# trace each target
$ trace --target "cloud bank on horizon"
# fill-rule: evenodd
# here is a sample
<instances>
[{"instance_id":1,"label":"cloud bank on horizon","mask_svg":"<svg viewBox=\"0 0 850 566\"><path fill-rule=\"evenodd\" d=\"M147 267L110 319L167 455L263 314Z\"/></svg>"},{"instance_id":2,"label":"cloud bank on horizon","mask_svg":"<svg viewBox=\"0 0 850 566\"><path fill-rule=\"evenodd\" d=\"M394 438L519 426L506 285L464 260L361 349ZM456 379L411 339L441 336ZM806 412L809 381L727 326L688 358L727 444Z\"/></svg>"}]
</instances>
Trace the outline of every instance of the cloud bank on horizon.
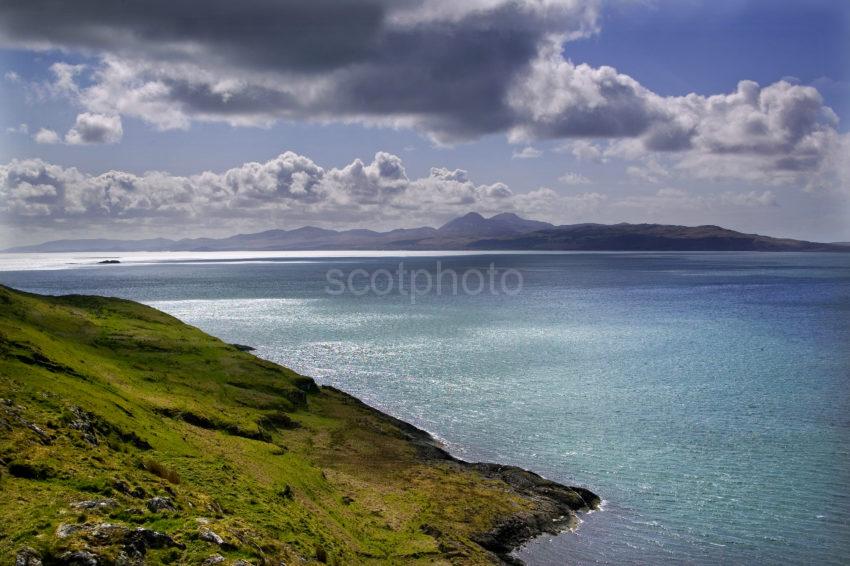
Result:
<instances>
[{"instance_id":1,"label":"cloud bank on horizon","mask_svg":"<svg viewBox=\"0 0 850 566\"><path fill-rule=\"evenodd\" d=\"M349 225L370 217L372 227L418 226L432 222L441 223L473 209L489 215L507 211L558 222L578 220L604 206L624 213L655 208L728 210L732 208L777 206L773 191L723 192L699 195L676 189L660 189L652 196L615 199L595 190L564 196L546 187L518 194L502 183L484 184L473 182L467 171L433 167L427 176L410 179L400 157L380 151L369 164L357 159L344 167L325 169L307 157L289 151L264 163L253 162L219 173L205 172L189 176L177 176L162 172L150 172L140 175L113 170L95 176L35 159L14 161L0 167L0 204L12 226L32 231L45 230L59 222L68 230L77 230L93 224L122 231L143 226L159 229L177 224L202 225L212 221L225 231L254 228L264 221L294 218L300 224L285 223L288 228L310 223L332 226Z\"/></svg>"},{"instance_id":2,"label":"cloud bank on horizon","mask_svg":"<svg viewBox=\"0 0 850 566\"><path fill-rule=\"evenodd\" d=\"M513 157L532 161L543 153L532 145L558 139L565 154L579 161L623 160L629 179L662 186L642 204L649 208L685 198L694 207L776 205L775 186L847 196L850 137L838 129L839 119L816 88L785 79L764 85L742 79L733 92L662 96L612 67L576 64L565 55L565 44L600 33L602 0L409 0L211 1L204 4L180 0L116 3L103 0L82 0L64 7L48 0L0 1L0 47L31 52L68 54L70 62L55 62L49 67L50 79L31 86L42 95L67 101L80 111L65 133L44 127L31 134L40 145L92 145L121 143L124 119L140 120L158 131L189 129L198 122L266 128L279 121L362 124L366 126L415 130L440 145L465 143L498 133L517 146ZM15 160L0 168L0 212L12 225L76 226L97 221L105 227L138 218L140 222L226 220L234 224L257 218L353 223L412 215L442 219L463 209L577 217L607 203L640 202L640 197L609 198L601 189L565 195L546 187L515 194L502 183L473 184L465 172L435 169L427 176L409 180L398 156L380 152L369 165L356 160L341 168L323 169L308 157L287 152L266 163L248 163L225 172L181 176L164 173L131 174L115 170L93 176L37 159ZM757 184L756 189L696 195L669 185L674 179L704 179ZM591 179L576 173L562 175L564 185L590 185ZM14 71L6 81L23 81Z\"/></svg>"}]
</instances>

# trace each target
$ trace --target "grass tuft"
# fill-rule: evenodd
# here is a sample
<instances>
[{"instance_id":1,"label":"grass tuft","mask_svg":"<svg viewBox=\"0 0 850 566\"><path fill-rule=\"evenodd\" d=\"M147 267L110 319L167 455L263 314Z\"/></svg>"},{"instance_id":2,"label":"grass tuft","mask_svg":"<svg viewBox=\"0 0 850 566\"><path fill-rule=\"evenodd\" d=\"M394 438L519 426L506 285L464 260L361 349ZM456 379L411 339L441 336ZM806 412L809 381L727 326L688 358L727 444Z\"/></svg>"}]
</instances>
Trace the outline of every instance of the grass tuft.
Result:
<instances>
[{"instance_id":1,"label":"grass tuft","mask_svg":"<svg viewBox=\"0 0 850 566\"><path fill-rule=\"evenodd\" d=\"M172 484L180 484L180 477L177 471L152 459L148 458L141 461L141 468L167 481Z\"/></svg>"}]
</instances>

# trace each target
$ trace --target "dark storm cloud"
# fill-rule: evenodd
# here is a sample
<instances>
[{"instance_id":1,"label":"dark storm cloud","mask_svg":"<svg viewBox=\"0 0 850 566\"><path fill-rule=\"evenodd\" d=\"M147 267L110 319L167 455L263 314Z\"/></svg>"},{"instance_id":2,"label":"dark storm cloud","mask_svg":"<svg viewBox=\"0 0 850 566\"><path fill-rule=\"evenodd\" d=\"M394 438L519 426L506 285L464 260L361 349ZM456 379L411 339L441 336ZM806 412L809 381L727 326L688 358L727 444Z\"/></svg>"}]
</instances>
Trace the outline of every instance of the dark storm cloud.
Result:
<instances>
[{"instance_id":1,"label":"dark storm cloud","mask_svg":"<svg viewBox=\"0 0 850 566\"><path fill-rule=\"evenodd\" d=\"M255 85L246 85L229 92L224 96L219 92L215 92L209 84L201 83L193 83L185 80L173 79L166 79L164 82L169 89L172 98L197 111L206 114L227 115L248 113L271 114L278 112L284 112L297 108L298 103L295 97L288 93Z\"/></svg>"},{"instance_id":2,"label":"dark storm cloud","mask_svg":"<svg viewBox=\"0 0 850 566\"><path fill-rule=\"evenodd\" d=\"M140 2L85 0L63 3L48 0L0 1L0 37L6 44L78 50L123 61L139 69L138 80L161 82L167 91L156 94L188 114L229 117L242 113L267 119L288 115L299 106L298 118L371 117L378 121L397 120L445 138L468 138L509 128L514 112L504 102L512 78L533 58L543 37L550 33L583 34L595 26L595 0L583 6L571 1L551 2L477 0L458 4L429 0L300 0L235 2L219 0L201 3L180 0ZM237 82L224 89L214 83L221 80Z\"/></svg>"},{"instance_id":3,"label":"dark storm cloud","mask_svg":"<svg viewBox=\"0 0 850 566\"><path fill-rule=\"evenodd\" d=\"M515 11L515 7L507 7L488 14L475 14L454 23L439 22L385 34L369 62L344 73L338 83L338 93L343 95L331 101L337 111L352 111L379 116L402 114L416 116L427 130L441 132L448 136L471 137L486 133L503 131L511 125L513 112L503 101L511 78L535 56L542 29Z\"/></svg>"},{"instance_id":4,"label":"dark storm cloud","mask_svg":"<svg viewBox=\"0 0 850 566\"><path fill-rule=\"evenodd\" d=\"M80 0L65 2L50 0L2 0L0 26L4 36L17 42L117 53L134 56L140 48L145 55L163 59L184 60L194 56L191 46L202 47L204 55L217 60L255 67L307 71L319 71L336 68L363 58L382 32L386 7L381 2L366 0L209 0L198 2L183 0L146 0L142 1Z\"/></svg>"}]
</instances>

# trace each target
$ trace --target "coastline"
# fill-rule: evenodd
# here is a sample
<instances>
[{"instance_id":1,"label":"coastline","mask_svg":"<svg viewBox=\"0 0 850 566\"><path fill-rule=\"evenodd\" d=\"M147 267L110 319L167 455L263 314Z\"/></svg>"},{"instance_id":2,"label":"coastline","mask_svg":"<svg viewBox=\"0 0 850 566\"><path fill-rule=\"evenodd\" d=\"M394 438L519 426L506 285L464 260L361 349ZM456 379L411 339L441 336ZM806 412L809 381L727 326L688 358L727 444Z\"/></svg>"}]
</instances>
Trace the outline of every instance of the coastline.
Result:
<instances>
[{"instance_id":1,"label":"coastline","mask_svg":"<svg viewBox=\"0 0 850 566\"><path fill-rule=\"evenodd\" d=\"M122 564L153 563L198 564L223 555L233 564L326 563L403 563L522 564L511 552L541 534L559 534L578 525L578 513L598 508L600 497L583 488L565 486L518 467L489 463L469 463L451 455L427 432L375 408L349 394L246 352L245 347L226 343L155 309L128 300L82 295L46 296L0 288L0 373L9 378L0 381L0 498L15 502L0 512L0 538L15 545L0 545L0 561L31 560L23 564Z\"/></svg>"},{"instance_id":2,"label":"coastline","mask_svg":"<svg viewBox=\"0 0 850 566\"><path fill-rule=\"evenodd\" d=\"M558 535L574 529L580 524L578 514L598 510L602 502L600 496L585 488L564 485L547 479L534 472L515 466L481 462L468 462L452 455L427 431L369 405L355 396L329 385L321 385L320 389L341 397L395 426L404 433L409 443L415 446L420 459L448 462L459 467L475 471L487 478L502 480L518 492L532 499L536 504L533 511L520 513L505 518L491 530L477 534L473 540L507 564L519 565L524 563L511 553L532 540L545 534Z\"/></svg>"}]
</instances>

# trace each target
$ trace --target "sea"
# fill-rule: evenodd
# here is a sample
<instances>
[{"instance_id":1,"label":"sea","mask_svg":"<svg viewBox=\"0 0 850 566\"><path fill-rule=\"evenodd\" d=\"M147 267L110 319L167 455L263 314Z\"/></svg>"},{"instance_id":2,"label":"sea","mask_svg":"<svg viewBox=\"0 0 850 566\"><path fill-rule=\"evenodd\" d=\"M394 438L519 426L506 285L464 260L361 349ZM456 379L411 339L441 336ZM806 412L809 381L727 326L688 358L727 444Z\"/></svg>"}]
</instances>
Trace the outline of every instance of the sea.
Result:
<instances>
[{"instance_id":1,"label":"sea","mask_svg":"<svg viewBox=\"0 0 850 566\"><path fill-rule=\"evenodd\" d=\"M584 515L576 531L537 539L516 553L530 565L591 564L847 564L850 559L850 253L662 253L230 252L226 253L173 253L0 255L0 283L23 290L53 294L80 293L125 297L156 307L229 342L254 346L258 355L345 390L383 410L429 431L460 459L516 464L556 481L588 487L604 499L601 510ZM121 264L98 264L116 258Z\"/></svg>"}]
</instances>

